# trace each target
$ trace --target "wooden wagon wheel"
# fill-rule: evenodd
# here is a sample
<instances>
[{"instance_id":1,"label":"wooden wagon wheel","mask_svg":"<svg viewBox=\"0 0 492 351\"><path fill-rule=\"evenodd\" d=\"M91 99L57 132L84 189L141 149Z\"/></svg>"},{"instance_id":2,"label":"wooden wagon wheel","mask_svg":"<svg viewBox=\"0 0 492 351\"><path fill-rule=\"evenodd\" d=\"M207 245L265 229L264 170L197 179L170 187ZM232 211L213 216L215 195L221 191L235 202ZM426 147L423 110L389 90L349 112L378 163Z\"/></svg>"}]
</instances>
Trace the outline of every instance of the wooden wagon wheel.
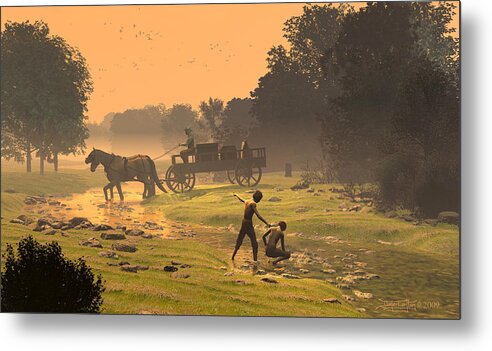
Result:
<instances>
[{"instance_id":1,"label":"wooden wagon wheel","mask_svg":"<svg viewBox=\"0 0 492 351\"><path fill-rule=\"evenodd\" d=\"M227 177L229 181L231 184L235 184L236 182L235 171L231 170L227 170Z\"/></svg>"},{"instance_id":2,"label":"wooden wagon wheel","mask_svg":"<svg viewBox=\"0 0 492 351\"><path fill-rule=\"evenodd\" d=\"M235 178L237 182L240 186L254 187L260 182L262 175L262 169L259 167L252 167L243 163L239 163L236 167L235 174Z\"/></svg>"},{"instance_id":3,"label":"wooden wagon wheel","mask_svg":"<svg viewBox=\"0 0 492 351\"><path fill-rule=\"evenodd\" d=\"M178 171L175 166L170 166L166 173L166 177L165 181L170 190L176 193L182 193L190 191L193 189L196 180L195 173L188 171Z\"/></svg>"}]
</instances>

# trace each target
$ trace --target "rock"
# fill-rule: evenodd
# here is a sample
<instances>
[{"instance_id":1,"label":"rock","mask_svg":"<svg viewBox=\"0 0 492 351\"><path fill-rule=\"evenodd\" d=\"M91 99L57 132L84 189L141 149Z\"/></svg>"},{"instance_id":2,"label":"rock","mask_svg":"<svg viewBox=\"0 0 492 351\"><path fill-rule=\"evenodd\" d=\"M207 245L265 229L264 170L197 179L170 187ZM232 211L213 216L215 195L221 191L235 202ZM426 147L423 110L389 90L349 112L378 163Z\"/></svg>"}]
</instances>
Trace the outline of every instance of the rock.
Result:
<instances>
[{"instance_id":1,"label":"rock","mask_svg":"<svg viewBox=\"0 0 492 351\"><path fill-rule=\"evenodd\" d=\"M26 225L28 225L34 222L35 221L31 218L23 214L20 215L16 218L20 220Z\"/></svg>"},{"instance_id":2,"label":"rock","mask_svg":"<svg viewBox=\"0 0 492 351\"><path fill-rule=\"evenodd\" d=\"M143 231L139 229L129 229L125 231L125 234L131 236L140 236L145 233L143 232L145 231Z\"/></svg>"},{"instance_id":3,"label":"rock","mask_svg":"<svg viewBox=\"0 0 492 351\"><path fill-rule=\"evenodd\" d=\"M410 215L403 215L398 218L400 218L406 221L407 222L412 222L416 220L416 218Z\"/></svg>"},{"instance_id":4,"label":"rock","mask_svg":"<svg viewBox=\"0 0 492 351\"><path fill-rule=\"evenodd\" d=\"M31 231L36 232L42 232L44 230L49 228L49 226L46 226L42 225L44 226L39 227L41 226L37 226Z\"/></svg>"},{"instance_id":5,"label":"rock","mask_svg":"<svg viewBox=\"0 0 492 351\"><path fill-rule=\"evenodd\" d=\"M99 224L99 225L94 226L92 230L95 231L99 231L112 230L114 229L110 226L105 224Z\"/></svg>"},{"instance_id":6,"label":"rock","mask_svg":"<svg viewBox=\"0 0 492 351\"><path fill-rule=\"evenodd\" d=\"M174 272L178 271L178 268L174 266L168 266L170 265L166 266L163 269L164 271L169 272Z\"/></svg>"},{"instance_id":7,"label":"rock","mask_svg":"<svg viewBox=\"0 0 492 351\"><path fill-rule=\"evenodd\" d=\"M172 260L171 263L171 265L181 265L182 263L181 262Z\"/></svg>"},{"instance_id":8,"label":"rock","mask_svg":"<svg viewBox=\"0 0 492 351\"><path fill-rule=\"evenodd\" d=\"M322 196L318 193L314 193L313 196Z\"/></svg>"},{"instance_id":9,"label":"rock","mask_svg":"<svg viewBox=\"0 0 492 351\"><path fill-rule=\"evenodd\" d=\"M98 240L94 238L89 238L91 239L81 241L80 244L80 245L85 246L96 248L102 248L102 246Z\"/></svg>"},{"instance_id":10,"label":"rock","mask_svg":"<svg viewBox=\"0 0 492 351\"><path fill-rule=\"evenodd\" d=\"M120 266L129 265L131 264L127 261L122 261L118 262L119 267Z\"/></svg>"},{"instance_id":11,"label":"rock","mask_svg":"<svg viewBox=\"0 0 492 351\"><path fill-rule=\"evenodd\" d=\"M388 218L393 218L397 217L397 213L394 211L389 211L385 213L384 216Z\"/></svg>"},{"instance_id":12,"label":"rock","mask_svg":"<svg viewBox=\"0 0 492 351\"><path fill-rule=\"evenodd\" d=\"M126 239L125 235L120 233L101 233L100 237L105 240L122 240Z\"/></svg>"},{"instance_id":13,"label":"rock","mask_svg":"<svg viewBox=\"0 0 492 351\"><path fill-rule=\"evenodd\" d=\"M310 186L308 182L306 181L301 181L299 182L290 188L291 190L295 191L304 189L308 189Z\"/></svg>"},{"instance_id":14,"label":"rock","mask_svg":"<svg viewBox=\"0 0 492 351\"><path fill-rule=\"evenodd\" d=\"M263 275L267 274L267 272L261 269L259 269L254 273L257 275Z\"/></svg>"},{"instance_id":15,"label":"rock","mask_svg":"<svg viewBox=\"0 0 492 351\"><path fill-rule=\"evenodd\" d=\"M281 198L277 197L272 197L267 200L270 202L280 202L281 200Z\"/></svg>"},{"instance_id":16,"label":"rock","mask_svg":"<svg viewBox=\"0 0 492 351\"><path fill-rule=\"evenodd\" d=\"M302 268L298 270L302 273L305 274L306 274L310 272L308 269L304 269Z\"/></svg>"},{"instance_id":17,"label":"rock","mask_svg":"<svg viewBox=\"0 0 492 351\"><path fill-rule=\"evenodd\" d=\"M115 252L111 251L103 251L98 253L98 255L101 257L116 259L118 259L118 255Z\"/></svg>"},{"instance_id":18,"label":"rock","mask_svg":"<svg viewBox=\"0 0 492 351\"><path fill-rule=\"evenodd\" d=\"M336 287L340 289L350 289L350 286L348 284L342 283L341 284L337 284Z\"/></svg>"},{"instance_id":19,"label":"rock","mask_svg":"<svg viewBox=\"0 0 492 351\"><path fill-rule=\"evenodd\" d=\"M304 213L309 211L309 209L305 207L299 207L301 208L297 208L295 211L295 213Z\"/></svg>"},{"instance_id":20,"label":"rock","mask_svg":"<svg viewBox=\"0 0 492 351\"><path fill-rule=\"evenodd\" d=\"M366 310L365 308L356 308L356 311L361 312L359 313L363 313L367 311Z\"/></svg>"},{"instance_id":21,"label":"rock","mask_svg":"<svg viewBox=\"0 0 492 351\"><path fill-rule=\"evenodd\" d=\"M436 219L426 219L423 221L427 224L428 224L432 226L435 226L440 222Z\"/></svg>"},{"instance_id":22,"label":"rock","mask_svg":"<svg viewBox=\"0 0 492 351\"><path fill-rule=\"evenodd\" d=\"M351 302L355 301L355 298L349 295L342 295L342 297L346 300Z\"/></svg>"},{"instance_id":23,"label":"rock","mask_svg":"<svg viewBox=\"0 0 492 351\"><path fill-rule=\"evenodd\" d=\"M139 270L149 270L149 266L140 265L136 265L138 271Z\"/></svg>"},{"instance_id":24,"label":"rock","mask_svg":"<svg viewBox=\"0 0 492 351\"><path fill-rule=\"evenodd\" d=\"M232 272L228 272L224 273L224 276L232 276L235 274Z\"/></svg>"},{"instance_id":25,"label":"rock","mask_svg":"<svg viewBox=\"0 0 492 351\"><path fill-rule=\"evenodd\" d=\"M289 273L282 273L281 276L287 279L300 279L300 277Z\"/></svg>"},{"instance_id":26,"label":"rock","mask_svg":"<svg viewBox=\"0 0 492 351\"><path fill-rule=\"evenodd\" d=\"M266 283L277 284L278 282L278 281L272 278L266 277L265 277L260 280Z\"/></svg>"},{"instance_id":27,"label":"rock","mask_svg":"<svg viewBox=\"0 0 492 351\"><path fill-rule=\"evenodd\" d=\"M124 265L120 267L121 270L127 272L137 273L138 269L137 266L133 265Z\"/></svg>"},{"instance_id":28,"label":"rock","mask_svg":"<svg viewBox=\"0 0 492 351\"><path fill-rule=\"evenodd\" d=\"M17 218L15 218L11 220L10 223L17 224L25 225L23 224L25 224L24 221L21 220Z\"/></svg>"},{"instance_id":29,"label":"rock","mask_svg":"<svg viewBox=\"0 0 492 351\"><path fill-rule=\"evenodd\" d=\"M61 205L61 202L59 201L53 200L49 200L48 203L48 205L53 206L57 206Z\"/></svg>"},{"instance_id":30,"label":"rock","mask_svg":"<svg viewBox=\"0 0 492 351\"><path fill-rule=\"evenodd\" d=\"M186 264L182 264L181 263L180 268L191 268L191 265L184 263Z\"/></svg>"},{"instance_id":31,"label":"rock","mask_svg":"<svg viewBox=\"0 0 492 351\"><path fill-rule=\"evenodd\" d=\"M380 276L376 274L373 274L369 273L363 277L368 280L376 279L380 279Z\"/></svg>"},{"instance_id":32,"label":"rock","mask_svg":"<svg viewBox=\"0 0 492 351\"><path fill-rule=\"evenodd\" d=\"M50 229L46 231L43 233L46 235L53 235L57 233L57 230L53 229Z\"/></svg>"},{"instance_id":33,"label":"rock","mask_svg":"<svg viewBox=\"0 0 492 351\"><path fill-rule=\"evenodd\" d=\"M43 204L47 203L47 201L44 197L38 196L28 196L24 199L24 203L28 205L32 205Z\"/></svg>"},{"instance_id":34,"label":"rock","mask_svg":"<svg viewBox=\"0 0 492 351\"><path fill-rule=\"evenodd\" d=\"M242 280L236 279L238 280L234 280L234 283L238 285L246 285L246 282L243 280Z\"/></svg>"},{"instance_id":35,"label":"rock","mask_svg":"<svg viewBox=\"0 0 492 351\"><path fill-rule=\"evenodd\" d=\"M227 267L223 266L219 267L220 270L227 270Z\"/></svg>"},{"instance_id":36,"label":"rock","mask_svg":"<svg viewBox=\"0 0 492 351\"><path fill-rule=\"evenodd\" d=\"M443 211L438 214L438 221L444 223L453 224L458 225L460 222L460 217L459 213L450 211Z\"/></svg>"},{"instance_id":37,"label":"rock","mask_svg":"<svg viewBox=\"0 0 492 351\"><path fill-rule=\"evenodd\" d=\"M314 189L313 188L309 188L305 191L308 193L314 193Z\"/></svg>"},{"instance_id":38,"label":"rock","mask_svg":"<svg viewBox=\"0 0 492 351\"><path fill-rule=\"evenodd\" d=\"M357 270L352 273L353 275L364 276L367 274L365 271L361 270Z\"/></svg>"},{"instance_id":39,"label":"rock","mask_svg":"<svg viewBox=\"0 0 492 351\"><path fill-rule=\"evenodd\" d=\"M341 303L337 298L331 297L333 298L328 298L323 300L323 302L330 303L336 303L341 304Z\"/></svg>"},{"instance_id":40,"label":"rock","mask_svg":"<svg viewBox=\"0 0 492 351\"><path fill-rule=\"evenodd\" d=\"M132 253L137 251L137 249L134 245L128 244L118 243L116 243L112 245L113 250Z\"/></svg>"},{"instance_id":41,"label":"rock","mask_svg":"<svg viewBox=\"0 0 492 351\"><path fill-rule=\"evenodd\" d=\"M80 225L84 223L88 223L91 224L91 222L85 217L73 217L73 218L69 220L70 225L75 226L73 227Z\"/></svg>"},{"instance_id":42,"label":"rock","mask_svg":"<svg viewBox=\"0 0 492 351\"><path fill-rule=\"evenodd\" d=\"M151 234L142 234L141 237L147 239L152 239L154 236Z\"/></svg>"},{"instance_id":43,"label":"rock","mask_svg":"<svg viewBox=\"0 0 492 351\"><path fill-rule=\"evenodd\" d=\"M63 222L57 221L55 223L54 221L51 225L52 228L55 229L62 229L62 228L65 224Z\"/></svg>"},{"instance_id":44,"label":"rock","mask_svg":"<svg viewBox=\"0 0 492 351\"><path fill-rule=\"evenodd\" d=\"M171 277L175 279L186 279L190 277L190 274L177 272L175 272L171 274Z\"/></svg>"},{"instance_id":45,"label":"rock","mask_svg":"<svg viewBox=\"0 0 492 351\"><path fill-rule=\"evenodd\" d=\"M323 269L322 272L326 274L335 274L336 272L336 270L332 269Z\"/></svg>"},{"instance_id":46,"label":"rock","mask_svg":"<svg viewBox=\"0 0 492 351\"><path fill-rule=\"evenodd\" d=\"M37 225L38 227L47 226L51 226L51 221L48 219L45 218L41 218L37 220Z\"/></svg>"},{"instance_id":47,"label":"rock","mask_svg":"<svg viewBox=\"0 0 492 351\"><path fill-rule=\"evenodd\" d=\"M373 298L373 294L369 293L365 293L357 290L353 290L353 294L354 293L356 297L365 299L369 299Z\"/></svg>"},{"instance_id":48,"label":"rock","mask_svg":"<svg viewBox=\"0 0 492 351\"><path fill-rule=\"evenodd\" d=\"M360 211L361 207L360 205L355 205L350 208L349 209L350 212L356 212Z\"/></svg>"}]
</instances>

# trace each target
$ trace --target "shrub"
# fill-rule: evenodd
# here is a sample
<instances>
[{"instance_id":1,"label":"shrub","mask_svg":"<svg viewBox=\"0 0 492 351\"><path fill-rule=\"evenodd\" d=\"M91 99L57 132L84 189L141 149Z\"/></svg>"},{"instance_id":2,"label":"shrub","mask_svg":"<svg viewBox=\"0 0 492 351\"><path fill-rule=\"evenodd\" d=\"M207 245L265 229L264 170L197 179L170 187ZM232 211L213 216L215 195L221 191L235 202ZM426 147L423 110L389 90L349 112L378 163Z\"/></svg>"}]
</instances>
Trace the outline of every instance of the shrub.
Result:
<instances>
[{"instance_id":1,"label":"shrub","mask_svg":"<svg viewBox=\"0 0 492 351\"><path fill-rule=\"evenodd\" d=\"M100 274L95 281L94 274L84 260L80 258L74 261L65 258L58 243L54 242L44 245L36 241L31 235L19 241L16 256L12 246L8 245L4 255L5 263L5 269L1 274L1 308L3 312L40 312L63 313L99 313L102 303L101 294L104 290Z\"/></svg>"}]
</instances>

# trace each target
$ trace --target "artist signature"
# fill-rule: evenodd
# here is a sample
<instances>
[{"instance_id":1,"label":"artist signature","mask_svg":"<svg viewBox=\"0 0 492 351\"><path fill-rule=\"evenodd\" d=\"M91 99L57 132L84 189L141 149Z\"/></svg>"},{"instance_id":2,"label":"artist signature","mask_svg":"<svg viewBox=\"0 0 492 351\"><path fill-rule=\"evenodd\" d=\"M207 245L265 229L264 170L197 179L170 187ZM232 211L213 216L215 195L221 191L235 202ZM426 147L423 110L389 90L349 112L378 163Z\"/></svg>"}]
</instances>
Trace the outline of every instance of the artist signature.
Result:
<instances>
[{"instance_id":1,"label":"artist signature","mask_svg":"<svg viewBox=\"0 0 492 351\"><path fill-rule=\"evenodd\" d=\"M440 305L439 301L423 301L406 299L398 300L386 300L378 299L382 303L375 309L378 310L388 311L395 312L413 312L427 310L432 310L439 309Z\"/></svg>"}]
</instances>

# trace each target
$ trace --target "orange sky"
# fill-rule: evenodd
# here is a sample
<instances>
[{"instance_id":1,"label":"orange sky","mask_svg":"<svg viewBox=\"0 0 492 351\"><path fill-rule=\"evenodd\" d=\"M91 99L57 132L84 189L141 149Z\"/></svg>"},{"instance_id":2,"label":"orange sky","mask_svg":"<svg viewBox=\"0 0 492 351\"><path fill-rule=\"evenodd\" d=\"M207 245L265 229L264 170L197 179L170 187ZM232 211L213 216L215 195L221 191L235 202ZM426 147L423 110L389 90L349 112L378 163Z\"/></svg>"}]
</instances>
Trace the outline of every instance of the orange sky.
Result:
<instances>
[{"instance_id":1,"label":"orange sky","mask_svg":"<svg viewBox=\"0 0 492 351\"><path fill-rule=\"evenodd\" d=\"M181 102L190 103L195 107L210 96L220 98L226 101L234 97L248 97L250 91L256 87L258 80L266 71L266 53L273 45L287 44L282 35L283 22L290 17L302 14L303 3L287 4L181 5L53 7L2 8L2 26L7 21L43 20L49 25L52 34L61 35L70 45L78 47L87 60L94 82L94 91L88 104L88 114L90 121L100 121L107 112L120 112L132 107L141 107L148 104L164 103L168 106Z\"/></svg>"}]
</instances>

